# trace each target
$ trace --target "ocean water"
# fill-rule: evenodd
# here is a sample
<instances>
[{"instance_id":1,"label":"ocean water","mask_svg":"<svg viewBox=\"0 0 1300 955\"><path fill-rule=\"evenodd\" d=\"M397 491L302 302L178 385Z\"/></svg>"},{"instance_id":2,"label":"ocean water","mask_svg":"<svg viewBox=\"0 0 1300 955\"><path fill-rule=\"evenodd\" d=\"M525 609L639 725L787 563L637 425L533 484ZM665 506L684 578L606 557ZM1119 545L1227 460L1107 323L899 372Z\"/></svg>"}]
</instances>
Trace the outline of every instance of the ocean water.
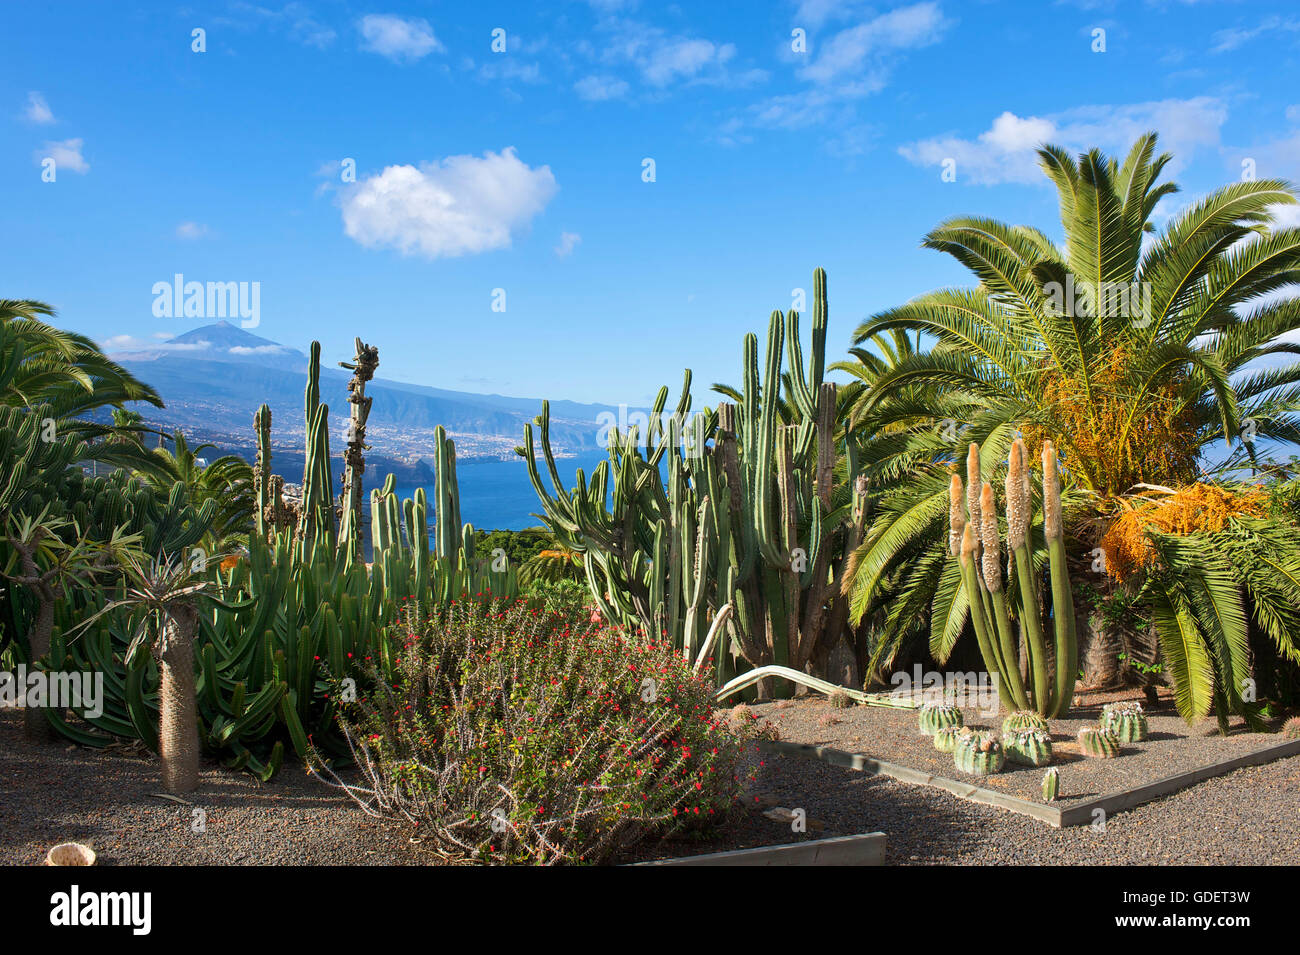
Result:
<instances>
[{"instance_id":1,"label":"ocean water","mask_svg":"<svg viewBox=\"0 0 1300 955\"><path fill-rule=\"evenodd\" d=\"M541 521L532 515L542 513L543 509L529 478L526 462L520 457L509 461L489 460L463 460L456 463L462 521L482 530L519 530L543 525ZM557 460L556 465L567 491L573 488L576 469L583 468L588 480L598 464L607 459L606 452L600 451ZM395 491L401 499L412 497L417 485L398 483ZM545 463L539 457L539 468L545 489L552 491ZM426 494L433 500L433 488L426 485ZM367 488L379 486L368 482Z\"/></svg>"}]
</instances>

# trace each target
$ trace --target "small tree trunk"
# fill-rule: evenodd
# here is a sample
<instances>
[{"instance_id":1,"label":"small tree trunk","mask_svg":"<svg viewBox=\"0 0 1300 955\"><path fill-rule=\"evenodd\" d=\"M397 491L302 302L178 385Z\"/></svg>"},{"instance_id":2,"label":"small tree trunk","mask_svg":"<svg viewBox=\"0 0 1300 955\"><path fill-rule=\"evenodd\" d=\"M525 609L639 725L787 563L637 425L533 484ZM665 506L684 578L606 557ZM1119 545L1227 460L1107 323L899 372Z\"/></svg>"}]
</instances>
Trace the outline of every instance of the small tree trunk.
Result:
<instances>
[{"instance_id":1,"label":"small tree trunk","mask_svg":"<svg viewBox=\"0 0 1300 955\"><path fill-rule=\"evenodd\" d=\"M29 668L34 669L38 661L49 653L52 635L54 612L54 596L42 594L39 598L37 615L28 636L30 655ZM49 741L56 739L57 735L40 707L26 706L23 713L24 734L28 739Z\"/></svg>"},{"instance_id":2,"label":"small tree trunk","mask_svg":"<svg viewBox=\"0 0 1300 955\"><path fill-rule=\"evenodd\" d=\"M1080 656L1083 672L1082 686L1095 690L1115 689L1119 684L1120 668L1118 657L1124 646L1122 636L1115 628L1105 626L1100 618L1084 614L1078 618Z\"/></svg>"},{"instance_id":3,"label":"small tree trunk","mask_svg":"<svg viewBox=\"0 0 1300 955\"><path fill-rule=\"evenodd\" d=\"M171 792L190 792L198 786L198 768L199 746L193 648L193 640L197 622L197 611L192 607L182 605L170 613L164 627L164 648L161 654L160 720L159 743L164 788Z\"/></svg>"}]
</instances>

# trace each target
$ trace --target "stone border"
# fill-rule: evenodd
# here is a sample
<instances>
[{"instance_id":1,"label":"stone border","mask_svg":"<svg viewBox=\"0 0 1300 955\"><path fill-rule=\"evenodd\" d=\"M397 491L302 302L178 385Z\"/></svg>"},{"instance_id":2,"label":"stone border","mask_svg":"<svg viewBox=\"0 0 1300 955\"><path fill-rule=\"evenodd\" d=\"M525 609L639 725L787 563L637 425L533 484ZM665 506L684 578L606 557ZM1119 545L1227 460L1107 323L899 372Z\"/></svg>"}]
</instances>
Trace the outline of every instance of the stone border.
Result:
<instances>
[{"instance_id":1,"label":"stone border","mask_svg":"<svg viewBox=\"0 0 1300 955\"><path fill-rule=\"evenodd\" d=\"M1166 796L1208 779L1248 766L1257 765L1300 754L1300 739L1271 745L1227 760L1159 779L1150 783L1066 807L1028 801L967 783L934 775L902 765L827 747L781 741L760 741L760 747L772 753L813 758L835 765L876 775L884 775L908 783L942 789L962 799L994 806L1034 817L1056 828L1084 825L1093 822L1095 810L1100 809L1108 815Z\"/></svg>"},{"instance_id":2,"label":"stone border","mask_svg":"<svg viewBox=\"0 0 1300 955\"><path fill-rule=\"evenodd\" d=\"M681 857L637 863L640 866L670 866L677 865L700 866L864 866L884 864L886 840L885 834L877 832L841 837L836 837L786 844Z\"/></svg>"}]
</instances>

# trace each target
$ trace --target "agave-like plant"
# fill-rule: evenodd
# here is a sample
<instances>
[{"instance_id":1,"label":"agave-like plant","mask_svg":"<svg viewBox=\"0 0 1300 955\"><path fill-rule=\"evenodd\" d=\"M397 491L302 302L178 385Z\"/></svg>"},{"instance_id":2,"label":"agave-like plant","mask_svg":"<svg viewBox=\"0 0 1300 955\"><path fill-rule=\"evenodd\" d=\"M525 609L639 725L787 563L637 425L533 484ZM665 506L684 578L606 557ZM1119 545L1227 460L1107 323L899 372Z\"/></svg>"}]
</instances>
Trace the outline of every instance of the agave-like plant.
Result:
<instances>
[{"instance_id":1,"label":"agave-like plant","mask_svg":"<svg viewBox=\"0 0 1300 955\"><path fill-rule=\"evenodd\" d=\"M236 455L225 455L206 463L201 456L202 452L215 446L207 442L191 448L183 432L177 431L172 434L173 448L159 447L150 450L147 457L137 463L136 471L145 483L164 498L178 481L185 486L188 500L199 506L213 500L216 506L210 530L204 540L205 550L226 551L247 543L255 511L252 467Z\"/></svg>"},{"instance_id":2,"label":"agave-like plant","mask_svg":"<svg viewBox=\"0 0 1300 955\"><path fill-rule=\"evenodd\" d=\"M1058 189L1064 244L1035 229L972 216L949 219L925 237L924 246L949 253L975 273L976 288L936 290L871 318L855 332L859 342L900 331L928 336L934 344L893 364L857 399L853 420L864 435L890 434L889 445L866 439L867 462L895 472L904 463L910 476L876 492L876 518L845 583L857 618L884 612L872 662L886 664L929 618L931 649L943 660L966 624L956 594L961 576L945 545L948 476L969 441L979 444L981 474L995 484L1017 433L1035 450L1044 438L1056 436L1064 470L1063 512L1074 554L1083 554L1103 536L1125 496L1154 485L1178 488L1198 482L1211 443L1244 445L1243 455L1254 459L1261 439L1300 444L1300 362L1258 371L1259 359L1300 354L1300 346L1282 337L1300 328L1300 300L1273 294L1300 280L1300 229L1276 227L1270 208L1296 202L1291 185L1275 179L1233 183L1191 204L1157 231L1152 221L1155 205L1178 188L1159 179L1171 156L1155 156L1156 134L1140 137L1121 163L1094 149L1075 160L1055 145L1040 149L1041 167ZM1218 700L1220 712L1245 711L1239 679L1250 667L1243 615L1248 613L1289 658L1298 642L1287 616L1300 594L1297 555L1287 533L1263 520L1235 520L1227 532L1252 539L1235 549L1209 551L1210 540L1162 541L1166 562L1154 564L1131 586L1140 589L1177 690L1179 710L1190 721L1200 720ZM1259 567L1234 563L1246 549L1278 570L1266 588ZM1101 591L1115 584L1099 575Z\"/></svg>"}]
</instances>

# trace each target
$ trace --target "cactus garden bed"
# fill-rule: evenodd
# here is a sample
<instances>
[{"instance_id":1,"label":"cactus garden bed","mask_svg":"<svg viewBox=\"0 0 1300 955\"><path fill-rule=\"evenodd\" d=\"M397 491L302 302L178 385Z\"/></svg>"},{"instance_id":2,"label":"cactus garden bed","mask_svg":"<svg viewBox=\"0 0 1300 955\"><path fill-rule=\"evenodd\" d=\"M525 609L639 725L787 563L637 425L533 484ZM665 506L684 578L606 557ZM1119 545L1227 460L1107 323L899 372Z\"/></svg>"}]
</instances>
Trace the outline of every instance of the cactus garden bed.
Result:
<instances>
[{"instance_id":1,"label":"cactus garden bed","mask_svg":"<svg viewBox=\"0 0 1300 955\"><path fill-rule=\"evenodd\" d=\"M1051 764L1059 770L1059 791L1055 805L1063 809L1150 784L1166 778L1262 750L1283 741L1279 734L1251 732L1242 722L1234 719L1228 736L1221 736L1212 719L1190 729L1175 711L1170 697L1163 690L1159 705L1148 711L1149 736L1144 742L1124 743L1117 757L1103 759L1084 756L1076 736L1085 727L1097 727L1104 704L1135 698L1132 693L1082 694L1064 719L1050 720ZM980 776L965 773L955 767L952 753L937 750L931 737L919 731L918 712L867 706L835 709L819 696L759 705L752 708L776 727L782 741L828 747L972 785L1030 802L1040 803L1045 766L1020 765L1008 759L999 772ZM1004 713L992 718L971 707L962 711L964 727L998 732Z\"/></svg>"}]
</instances>

